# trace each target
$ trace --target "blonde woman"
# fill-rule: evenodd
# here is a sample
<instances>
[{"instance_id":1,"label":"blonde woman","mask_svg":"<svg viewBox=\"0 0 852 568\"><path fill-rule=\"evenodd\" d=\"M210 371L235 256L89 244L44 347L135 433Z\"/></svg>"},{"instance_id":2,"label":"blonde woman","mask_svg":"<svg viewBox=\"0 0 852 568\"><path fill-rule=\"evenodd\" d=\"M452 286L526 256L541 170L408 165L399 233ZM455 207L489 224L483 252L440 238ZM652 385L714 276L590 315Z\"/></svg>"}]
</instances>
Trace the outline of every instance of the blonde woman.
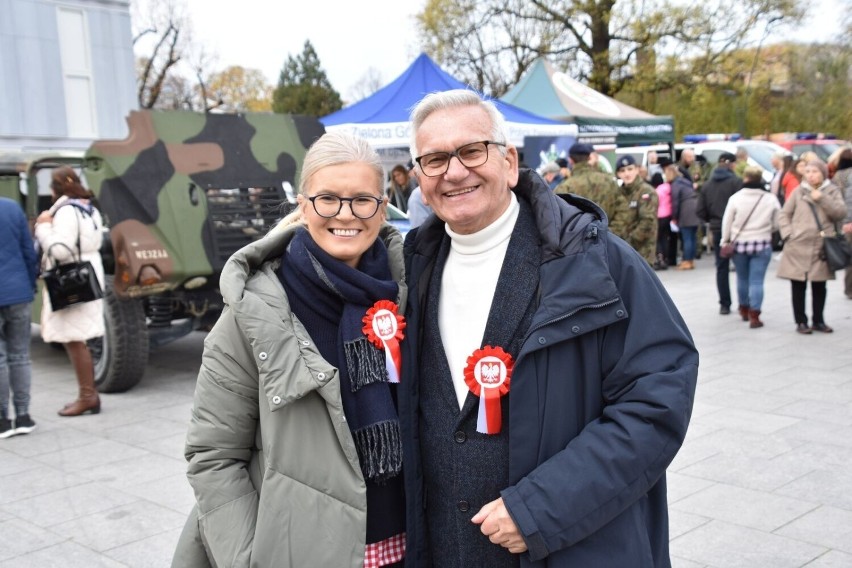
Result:
<instances>
[{"instance_id":1,"label":"blonde woman","mask_svg":"<svg viewBox=\"0 0 852 568\"><path fill-rule=\"evenodd\" d=\"M384 353L397 351L404 325L394 313L404 302L402 239L394 228L384 223L387 200L382 189L383 170L378 156L365 140L343 133L327 133L311 146L304 160L297 210L273 233L235 253L222 272L221 287L227 307L206 340L186 446L189 480L198 501L178 544L172 566L376 567L401 565L406 547L400 435L393 378L399 374ZM375 329L365 323L381 316L396 334L376 344Z\"/></svg>"}]
</instances>

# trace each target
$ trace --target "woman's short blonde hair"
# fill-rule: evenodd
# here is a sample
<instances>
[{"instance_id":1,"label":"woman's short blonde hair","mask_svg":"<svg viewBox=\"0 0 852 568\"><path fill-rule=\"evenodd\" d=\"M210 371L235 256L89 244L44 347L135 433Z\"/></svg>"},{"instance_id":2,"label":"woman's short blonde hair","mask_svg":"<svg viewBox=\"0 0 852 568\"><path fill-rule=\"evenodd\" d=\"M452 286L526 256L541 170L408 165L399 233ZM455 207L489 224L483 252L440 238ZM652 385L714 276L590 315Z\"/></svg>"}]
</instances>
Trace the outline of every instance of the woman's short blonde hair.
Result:
<instances>
[{"instance_id":1,"label":"woman's short blonde hair","mask_svg":"<svg viewBox=\"0 0 852 568\"><path fill-rule=\"evenodd\" d=\"M743 172L743 177L744 181L757 182L761 182L763 179L763 169L758 166L747 166Z\"/></svg>"},{"instance_id":2,"label":"woman's short blonde hair","mask_svg":"<svg viewBox=\"0 0 852 568\"><path fill-rule=\"evenodd\" d=\"M305 194L314 174L326 167L350 163L363 163L371 167L376 172L376 184L375 188L379 193L383 192L383 182L384 170L379 155L365 139L355 135L343 132L328 132L316 140L305 155L298 187L301 194Z\"/></svg>"},{"instance_id":3,"label":"woman's short blonde hair","mask_svg":"<svg viewBox=\"0 0 852 568\"><path fill-rule=\"evenodd\" d=\"M327 132L312 144L305 156L298 185L298 194L307 194L312 177L319 171L327 167L351 163L362 163L367 165L376 173L375 180L376 184L374 188L364 189L375 189L380 196L384 194L383 182L384 170L380 157L373 147L363 138L346 132ZM277 226L281 228L302 221L301 208L297 207L294 211L287 215Z\"/></svg>"}]
</instances>

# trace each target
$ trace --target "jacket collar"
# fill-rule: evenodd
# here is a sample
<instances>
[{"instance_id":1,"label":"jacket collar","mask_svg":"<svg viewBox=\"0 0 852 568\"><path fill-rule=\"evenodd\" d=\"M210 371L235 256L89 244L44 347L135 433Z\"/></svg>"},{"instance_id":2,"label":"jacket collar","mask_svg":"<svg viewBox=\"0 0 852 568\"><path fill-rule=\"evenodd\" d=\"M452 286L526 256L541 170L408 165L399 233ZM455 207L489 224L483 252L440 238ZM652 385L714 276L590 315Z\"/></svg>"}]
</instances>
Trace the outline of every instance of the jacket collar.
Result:
<instances>
[{"instance_id":1,"label":"jacket collar","mask_svg":"<svg viewBox=\"0 0 852 568\"><path fill-rule=\"evenodd\" d=\"M284 290L276 274L281 257L301 224L295 224L284 227L277 227L264 237L237 251L227 262L220 278L220 289L226 304L230 307L258 362L258 377L272 412L312 391L316 391L333 406L340 406L339 387L323 388L338 377L336 368L323 359L303 325L293 316ZM379 235L387 246L393 277L400 285L400 305L404 305L407 293L404 281L401 235L392 225L384 224ZM291 372L295 356L300 367Z\"/></svg>"},{"instance_id":2,"label":"jacket collar","mask_svg":"<svg viewBox=\"0 0 852 568\"><path fill-rule=\"evenodd\" d=\"M591 201L571 194L554 194L540 176L528 169L519 171L519 183L512 190L531 205L541 247L541 300L531 329L570 314L579 314L584 309L620 301L617 288L610 274L607 253L607 219L602 209ZM417 293L422 307L431 271L428 267L435 259L442 240L446 235L443 222L434 216L411 233L407 242L407 253L416 269L411 272L421 277L411 285L418 287Z\"/></svg>"},{"instance_id":3,"label":"jacket collar","mask_svg":"<svg viewBox=\"0 0 852 568\"><path fill-rule=\"evenodd\" d=\"M712 172L711 179L714 181L722 181L736 177L736 174L732 170L727 167L718 167Z\"/></svg>"},{"instance_id":4,"label":"jacket collar","mask_svg":"<svg viewBox=\"0 0 852 568\"><path fill-rule=\"evenodd\" d=\"M235 253L227 262L220 276L220 291L226 304L233 305L239 302L242 297L247 282L251 275L258 270L263 263L269 261L278 262L295 234L302 226L299 222L285 226L275 226L265 237L247 245ZM404 269L402 255L402 237L396 228L386 222L380 230L378 238L383 240L388 249L392 276L400 285L399 305L404 305L407 293L404 281ZM271 290L265 290L264 299L272 305L281 305L281 290L277 288Z\"/></svg>"}]
</instances>

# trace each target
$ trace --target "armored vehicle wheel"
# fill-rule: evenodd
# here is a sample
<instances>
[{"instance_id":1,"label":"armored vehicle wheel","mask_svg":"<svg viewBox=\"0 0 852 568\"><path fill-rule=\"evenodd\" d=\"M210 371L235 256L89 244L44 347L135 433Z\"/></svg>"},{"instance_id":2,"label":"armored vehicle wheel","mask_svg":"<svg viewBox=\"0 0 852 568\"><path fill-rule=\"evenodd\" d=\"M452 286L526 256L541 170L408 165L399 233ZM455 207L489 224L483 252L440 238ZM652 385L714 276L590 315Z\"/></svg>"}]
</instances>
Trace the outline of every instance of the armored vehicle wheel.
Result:
<instances>
[{"instance_id":1,"label":"armored vehicle wheel","mask_svg":"<svg viewBox=\"0 0 852 568\"><path fill-rule=\"evenodd\" d=\"M116 296L112 284L112 277L108 276L105 291L104 305L105 333L103 337L90 341L89 345L94 360L95 370L95 380L98 390L105 393L123 392L129 390L141 380L147 364L149 345L147 326L142 301L137 299L123 300Z\"/></svg>"}]
</instances>

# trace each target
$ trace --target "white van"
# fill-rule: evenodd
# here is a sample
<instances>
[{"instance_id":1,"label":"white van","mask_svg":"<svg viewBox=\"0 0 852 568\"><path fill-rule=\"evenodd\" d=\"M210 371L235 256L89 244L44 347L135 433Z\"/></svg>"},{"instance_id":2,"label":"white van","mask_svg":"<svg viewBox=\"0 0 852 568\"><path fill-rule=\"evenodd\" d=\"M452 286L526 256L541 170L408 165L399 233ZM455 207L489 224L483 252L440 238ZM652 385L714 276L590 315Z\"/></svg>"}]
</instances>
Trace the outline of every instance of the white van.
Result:
<instances>
[{"instance_id":1,"label":"white van","mask_svg":"<svg viewBox=\"0 0 852 568\"><path fill-rule=\"evenodd\" d=\"M656 152L658 157L665 157L674 160L671 154L671 147L666 144L655 144L657 145L638 146L618 148L615 150L616 156L631 155L636 161L637 165L648 167L648 154L652 151Z\"/></svg>"},{"instance_id":2,"label":"white van","mask_svg":"<svg viewBox=\"0 0 852 568\"><path fill-rule=\"evenodd\" d=\"M706 142L691 144L677 144L676 149L678 156L683 149L692 148L696 154L704 157L708 163L715 167L721 154L725 152L736 154L738 148L744 148L749 154L748 163L753 166L757 166L763 169L764 182L769 183L775 174L771 161L772 157L775 153L786 154L791 153L781 146L772 142L756 140L740 140L735 142L730 141Z\"/></svg>"},{"instance_id":3,"label":"white van","mask_svg":"<svg viewBox=\"0 0 852 568\"><path fill-rule=\"evenodd\" d=\"M764 170L763 179L769 184L774 174L771 159L776 152L784 154L790 152L781 146L772 142L756 140L740 140L735 142L731 141L712 141L696 143L680 143L675 145L675 162L679 159L683 149L693 149L697 156L702 156L714 169L718 162L719 156L725 152L736 154L738 148L742 146L749 154L749 165L757 166ZM649 152L653 150L660 157L665 156L671 158L669 145L657 145L617 148L616 155L632 155L638 164L648 167L647 157Z\"/></svg>"}]
</instances>

